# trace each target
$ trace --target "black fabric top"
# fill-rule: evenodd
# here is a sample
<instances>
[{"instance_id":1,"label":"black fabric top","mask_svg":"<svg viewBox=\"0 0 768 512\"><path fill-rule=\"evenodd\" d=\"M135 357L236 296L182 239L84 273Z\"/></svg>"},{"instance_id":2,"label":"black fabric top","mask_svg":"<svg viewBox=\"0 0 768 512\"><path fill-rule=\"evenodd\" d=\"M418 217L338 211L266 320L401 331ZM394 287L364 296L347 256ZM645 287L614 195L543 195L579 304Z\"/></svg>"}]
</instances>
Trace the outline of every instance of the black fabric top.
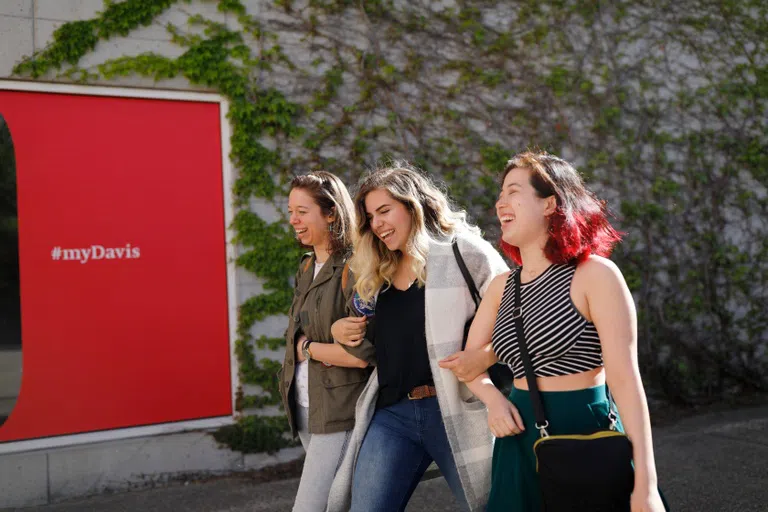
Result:
<instances>
[{"instance_id":1,"label":"black fabric top","mask_svg":"<svg viewBox=\"0 0 768 512\"><path fill-rule=\"evenodd\" d=\"M425 288L414 284L404 292L392 286L379 294L376 304L375 347L380 389L376 407L381 408L394 404L406 397L413 388L426 384L434 385L430 367L426 343L425 324Z\"/></svg>"}]
</instances>

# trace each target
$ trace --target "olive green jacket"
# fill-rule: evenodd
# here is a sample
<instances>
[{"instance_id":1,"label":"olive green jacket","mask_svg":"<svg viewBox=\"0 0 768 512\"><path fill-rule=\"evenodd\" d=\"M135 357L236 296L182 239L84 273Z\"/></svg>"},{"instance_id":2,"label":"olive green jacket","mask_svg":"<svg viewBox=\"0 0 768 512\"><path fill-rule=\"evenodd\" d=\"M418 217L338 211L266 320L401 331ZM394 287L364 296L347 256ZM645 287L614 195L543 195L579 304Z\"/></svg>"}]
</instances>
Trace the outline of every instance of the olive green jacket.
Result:
<instances>
[{"instance_id":1,"label":"olive green jacket","mask_svg":"<svg viewBox=\"0 0 768 512\"><path fill-rule=\"evenodd\" d=\"M303 257L296 277L294 297L289 314L289 322L286 334L286 351L283 365L278 375L280 393L293 435L297 435L295 391L296 341L303 333L313 342L334 343L331 333L331 326L337 320L347 316L346 305L353 292L354 280L348 279L346 289L342 289L342 275L345 270L346 259L341 255L332 255L314 279L315 256L310 253ZM354 424L356 402L365 385L372 370L368 368L349 368L334 366L329 367L318 361L310 360L308 368L309 410L309 432L315 434L323 434L351 430Z\"/></svg>"}]
</instances>

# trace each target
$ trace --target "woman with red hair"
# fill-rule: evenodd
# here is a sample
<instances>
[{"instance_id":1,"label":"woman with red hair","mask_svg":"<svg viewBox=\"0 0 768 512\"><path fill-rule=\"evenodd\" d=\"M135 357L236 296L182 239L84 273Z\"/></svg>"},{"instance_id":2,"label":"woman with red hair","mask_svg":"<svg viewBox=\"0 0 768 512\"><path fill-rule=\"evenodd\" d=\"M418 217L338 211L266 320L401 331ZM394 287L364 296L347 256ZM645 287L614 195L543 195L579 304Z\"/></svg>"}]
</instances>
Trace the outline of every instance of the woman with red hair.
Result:
<instances>
[{"instance_id":1,"label":"woman with red hair","mask_svg":"<svg viewBox=\"0 0 768 512\"><path fill-rule=\"evenodd\" d=\"M636 314L633 300L620 270L607 258L621 236L608 222L605 205L586 189L577 171L568 162L543 152L526 152L512 157L502 175L502 189L495 207L502 229L502 249L521 267L495 277L483 298L468 337L467 352L481 351L492 356L483 365L497 360L509 365L514 373L514 387L508 398L495 388L485 372L468 382L471 391L487 405L489 426L495 438L492 482L488 511L540 511L542 506L533 443L539 438L532 399L517 338L515 318L522 316L522 329L532 368L549 423L548 434L587 434L612 423L632 440L635 477L631 501L631 512L658 512L666 510L658 490L648 408L637 362ZM622 417L613 416L606 380Z\"/></svg>"}]
</instances>

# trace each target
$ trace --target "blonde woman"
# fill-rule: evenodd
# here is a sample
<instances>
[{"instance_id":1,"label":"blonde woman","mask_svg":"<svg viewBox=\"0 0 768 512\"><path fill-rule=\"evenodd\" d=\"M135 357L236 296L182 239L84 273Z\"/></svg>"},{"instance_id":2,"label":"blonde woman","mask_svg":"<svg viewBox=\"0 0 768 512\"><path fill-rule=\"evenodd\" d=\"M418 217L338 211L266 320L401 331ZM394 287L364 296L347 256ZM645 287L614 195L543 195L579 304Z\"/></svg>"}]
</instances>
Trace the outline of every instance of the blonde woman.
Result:
<instances>
[{"instance_id":1,"label":"blonde woman","mask_svg":"<svg viewBox=\"0 0 768 512\"><path fill-rule=\"evenodd\" d=\"M355 403L363 389L370 373L366 362L354 357L333 342L330 330L333 322L346 315L345 305L352 292L352 283L345 274L345 264L350 253L354 214L351 198L344 184L335 176L326 172L319 171L296 177L292 182L288 205L291 225L300 244L313 250L302 259L296 278L295 292L286 333L286 352L279 383L284 407L294 436L298 435L306 452L303 470L293 510L297 512L324 512L333 476L340 462L354 422Z\"/></svg>"},{"instance_id":2,"label":"blonde woman","mask_svg":"<svg viewBox=\"0 0 768 512\"><path fill-rule=\"evenodd\" d=\"M351 267L357 278L353 305L367 316L337 320L332 329L333 337L353 355L376 365L377 369L358 403L355 428L348 449L329 496L329 511L348 510L363 512L403 510L430 463L435 460L458 502L475 511L484 508L490 486L492 437L485 421L485 408L451 372L440 368L437 361L461 349L465 323L476 309L451 248L455 240L481 294L496 275L508 270L501 257L479 234L479 230L466 222L465 213L452 209L445 195L421 174L404 163L376 171L362 180L354 203L357 211L357 235Z\"/></svg>"}]
</instances>

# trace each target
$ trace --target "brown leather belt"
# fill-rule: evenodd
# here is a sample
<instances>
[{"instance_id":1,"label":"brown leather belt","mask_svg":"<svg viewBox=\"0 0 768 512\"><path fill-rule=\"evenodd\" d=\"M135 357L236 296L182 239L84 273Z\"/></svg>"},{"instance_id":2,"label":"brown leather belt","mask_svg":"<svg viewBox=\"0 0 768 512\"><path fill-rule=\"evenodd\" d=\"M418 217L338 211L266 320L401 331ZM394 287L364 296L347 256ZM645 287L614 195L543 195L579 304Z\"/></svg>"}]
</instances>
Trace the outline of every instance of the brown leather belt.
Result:
<instances>
[{"instance_id":1,"label":"brown leather belt","mask_svg":"<svg viewBox=\"0 0 768 512\"><path fill-rule=\"evenodd\" d=\"M435 397L437 395L435 386L423 385L413 388L407 395L410 400L418 400L431 397Z\"/></svg>"}]
</instances>

